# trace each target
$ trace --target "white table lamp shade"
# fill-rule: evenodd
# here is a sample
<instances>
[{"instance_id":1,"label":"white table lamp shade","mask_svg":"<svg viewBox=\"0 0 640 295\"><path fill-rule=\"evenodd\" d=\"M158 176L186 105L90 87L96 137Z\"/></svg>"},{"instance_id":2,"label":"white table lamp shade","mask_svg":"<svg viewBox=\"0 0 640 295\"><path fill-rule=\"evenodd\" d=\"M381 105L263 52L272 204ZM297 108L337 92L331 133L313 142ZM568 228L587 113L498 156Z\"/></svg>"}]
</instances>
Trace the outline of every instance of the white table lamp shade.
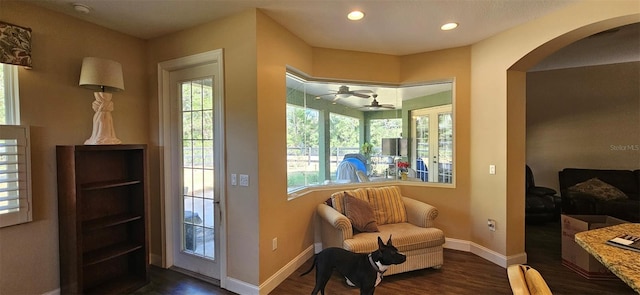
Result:
<instances>
[{"instance_id":1,"label":"white table lamp shade","mask_svg":"<svg viewBox=\"0 0 640 295\"><path fill-rule=\"evenodd\" d=\"M91 145L100 144L119 144L122 142L116 137L111 113L114 109L114 105L112 101L112 92L124 90L124 85L122 71L122 66L120 63L110 60L93 57L84 57L82 65L79 86L94 90L95 101L92 103L92 107L95 112L93 119L93 127L91 137L85 141L85 144Z\"/></svg>"},{"instance_id":2,"label":"white table lamp shade","mask_svg":"<svg viewBox=\"0 0 640 295\"><path fill-rule=\"evenodd\" d=\"M80 77L79 86L102 92L115 92L124 90L124 86L122 70L122 66L120 63L110 60L93 57L85 57L83 60Z\"/></svg>"}]
</instances>

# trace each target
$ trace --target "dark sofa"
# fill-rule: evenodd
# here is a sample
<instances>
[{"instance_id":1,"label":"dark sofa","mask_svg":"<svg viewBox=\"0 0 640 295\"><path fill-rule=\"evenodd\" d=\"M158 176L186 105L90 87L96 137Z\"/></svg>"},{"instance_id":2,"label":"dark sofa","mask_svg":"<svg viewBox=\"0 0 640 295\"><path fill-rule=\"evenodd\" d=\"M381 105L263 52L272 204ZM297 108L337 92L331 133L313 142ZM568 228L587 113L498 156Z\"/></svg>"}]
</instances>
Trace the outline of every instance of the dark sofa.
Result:
<instances>
[{"instance_id":1,"label":"dark sofa","mask_svg":"<svg viewBox=\"0 0 640 295\"><path fill-rule=\"evenodd\" d=\"M640 222L640 170L606 170L590 169L566 168L559 172L559 181L563 214L598 215L608 215L631 222ZM598 196L582 192L578 192L570 187L589 180L595 178L617 188L625 194L627 198L611 200L604 200Z\"/></svg>"}]
</instances>

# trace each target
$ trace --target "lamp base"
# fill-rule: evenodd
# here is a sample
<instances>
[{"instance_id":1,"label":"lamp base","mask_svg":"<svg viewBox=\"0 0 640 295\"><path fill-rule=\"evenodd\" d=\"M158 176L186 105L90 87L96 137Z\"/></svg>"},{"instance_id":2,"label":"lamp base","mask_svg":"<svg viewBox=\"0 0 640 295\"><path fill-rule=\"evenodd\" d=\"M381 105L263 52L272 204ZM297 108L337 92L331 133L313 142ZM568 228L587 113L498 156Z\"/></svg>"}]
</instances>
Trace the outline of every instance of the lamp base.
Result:
<instances>
[{"instance_id":1,"label":"lamp base","mask_svg":"<svg viewBox=\"0 0 640 295\"><path fill-rule=\"evenodd\" d=\"M116 144L120 144L123 142L117 138L102 138L98 139L90 138L83 143L86 145L105 145Z\"/></svg>"},{"instance_id":2,"label":"lamp base","mask_svg":"<svg viewBox=\"0 0 640 295\"><path fill-rule=\"evenodd\" d=\"M116 136L113 126L113 120L110 112L113 110L112 94L104 92L93 92L96 100L92 103L92 107L95 112L93 119L93 128L91 137L85 141L85 145L119 144L122 143Z\"/></svg>"}]
</instances>

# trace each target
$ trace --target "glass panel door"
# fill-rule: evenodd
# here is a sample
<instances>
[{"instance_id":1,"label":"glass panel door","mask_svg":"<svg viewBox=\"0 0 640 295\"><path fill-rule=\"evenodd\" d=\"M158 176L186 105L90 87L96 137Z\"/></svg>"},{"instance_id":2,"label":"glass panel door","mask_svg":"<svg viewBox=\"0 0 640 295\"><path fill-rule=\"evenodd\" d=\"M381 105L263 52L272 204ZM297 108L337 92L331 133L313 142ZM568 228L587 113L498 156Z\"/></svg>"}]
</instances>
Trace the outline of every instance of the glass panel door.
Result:
<instances>
[{"instance_id":1,"label":"glass panel door","mask_svg":"<svg viewBox=\"0 0 640 295\"><path fill-rule=\"evenodd\" d=\"M220 135L216 134L216 118L221 110L216 109L216 93L215 64L207 64L171 72L173 110L171 127L175 136L172 136L172 161L178 168L172 180L176 186L175 197L173 204L173 253L175 266L184 269L219 280L219 233L217 229L221 220L219 204L220 196L221 155L216 144Z\"/></svg>"},{"instance_id":2,"label":"glass panel door","mask_svg":"<svg viewBox=\"0 0 640 295\"><path fill-rule=\"evenodd\" d=\"M180 91L182 95L182 162L183 172L182 179L184 192L183 197L183 223L184 227L182 248L184 252L208 259L215 260L214 234L215 217L214 210L216 204L214 200L214 190L215 186L214 177L213 112L212 77L180 82Z\"/></svg>"},{"instance_id":3,"label":"glass panel door","mask_svg":"<svg viewBox=\"0 0 640 295\"><path fill-rule=\"evenodd\" d=\"M448 183L452 183L453 163L453 135L452 116L451 105L443 106L415 110L411 111L412 123L412 136L414 140L412 155L412 159L416 172L416 178L429 182Z\"/></svg>"}]
</instances>

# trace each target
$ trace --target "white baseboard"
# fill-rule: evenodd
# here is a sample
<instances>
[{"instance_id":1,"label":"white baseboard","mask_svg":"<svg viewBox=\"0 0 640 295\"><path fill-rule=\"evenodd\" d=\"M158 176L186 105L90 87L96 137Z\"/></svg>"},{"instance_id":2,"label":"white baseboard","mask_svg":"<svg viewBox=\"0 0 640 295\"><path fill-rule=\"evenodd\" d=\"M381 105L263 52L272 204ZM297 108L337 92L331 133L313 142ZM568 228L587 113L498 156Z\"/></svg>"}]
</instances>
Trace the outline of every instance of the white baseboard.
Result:
<instances>
[{"instance_id":1,"label":"white baseboard","mask_svg":"<svg viewBox=\"0 0 640 295\"><path fill-rule=\"evenodd\" d=\"M227 277L226 280L226 289L230 291L238 294L249 295L258 295L259 293L259 289L257 286L247 283L246 282L229 277Z\"/></svg>"},{"instance_id":2,"label":"white baseboard","mask_svg":"<svg viewBox=\"0 0 640 295\"><path fill-rule=\"evenodd\" d=\"M57 289L50 291L47 292L42 294L43 295L60 295L61 293L61 291L59 287L58 289Z\"/></svg>"},{"instance_id":3,"label":"white baseboard","mask_svg":"<svg viewBox=\"0 0 640 295\"><path fill-rule=\"evenodd\" d=\"M515 255L509 256L505 256L485 247L475 243L464 240L454 239L450 238L446 238L445 243L443 246L444 248L468 252L470 252L480 257L504 268L505 268L509 265L519 263L527 263L527 257L526 253L520 253Z\"/></svg>"},{"instance_id":4,"label":"white baseboard","mask_svg":"<svg viewBox=\"0 0 640 295\"><path fill-rule=\"evenodd\" d=\"M471 251L471 244L469 241L450 238L445 238L445 243L442 247L449 249L462 251L469 252Z\"/></svg>"},{"instance_id":5,"label":"white baseboard","mask_svg":"<svg viewBox=\"0 0 640 295\"><path fill-rule=\"evenodd\" d=\"M526 263L527 259L526 253L521 253L507 257L483 246L471 242L471 250L470 252L476 255L502 267L506 269L508 265L516 263Z\"/></svg>"},{"instance_id":6,"label":"white baseboard","mask_svg":"<svg viewBox=\"0 0 640 295\"><path fill-rule=\"evenodd\" d=\"M292 274L301 266L314 255L314 249L317 245L312 245L307 248L301 253L298 255L291 261L260 285L260 294L268 294L272 291L281 283L285 280Z\"/></svg>"},{"instance_id":7,"label":"white baseboard","mask_svg":"<svg viewBox=\"0 0 640 295\"><path fill-rule=\"evenodd\" d=\"M505 268L513 264L526 264L528 259L527 256L526 251L525 253L521 253L507 257L506 264Z\"/></svg>"},{"instance_id":8,"label":"white baseboard","mask_svg":"<svg viewBox=\"0 0 640 295\"><path fill-rule=\"evenodd\" d=\"M311 245L298 255L259 286L260 287L229 277L227 277L225 286L227 290L240 294L255 295L268 294L272 291L292 274L309 259L314 255L313 249L318 245Z\"/></svg>"}]
</instances>

